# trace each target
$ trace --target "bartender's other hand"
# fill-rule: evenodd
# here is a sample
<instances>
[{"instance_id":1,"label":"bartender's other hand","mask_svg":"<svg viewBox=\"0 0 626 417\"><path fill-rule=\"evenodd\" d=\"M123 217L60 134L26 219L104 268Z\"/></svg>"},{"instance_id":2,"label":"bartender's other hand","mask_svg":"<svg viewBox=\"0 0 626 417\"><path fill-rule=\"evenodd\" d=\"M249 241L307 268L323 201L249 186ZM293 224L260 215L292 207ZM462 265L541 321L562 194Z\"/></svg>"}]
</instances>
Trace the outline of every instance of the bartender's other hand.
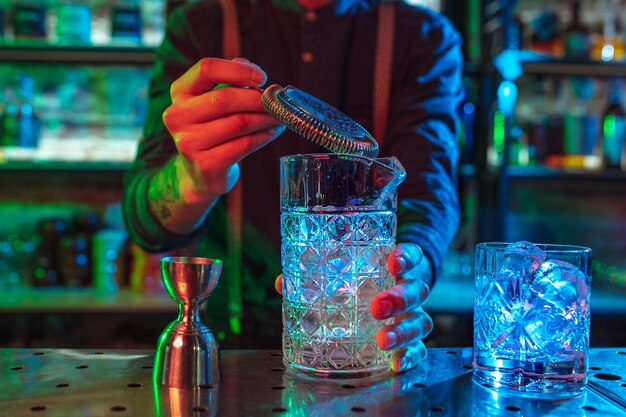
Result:
<instances>
[{"instance_id":1,"label":"bartender's other hand","mask_svg":"<svg viewBox=\"0 0 626 417\"><path fill-rule=\"evenodd\" d=\"M389 270L396 280L396 286L375 296L370 305L370 309L373 317L378 320L394 318L394 323L382 327L377 334L377 343L382 350L393 350L391 358L391 367L396 372L401 372L413 368L426 358L427 350L422 340L430 333L433 327L433 321L427 313L421 307L428 297L430 290L425 281L430 281L432 272L430 263L418 245L411 243L403 243L397 245L390 254L387 261Z\"/></svg>"},{"instance_id":2,"label":"bartender's other hand","mask_svg":"<svg viewBox=\"0 0 626 417\"><path fill-rule=\"evenodd\" d=\"M393 350L391 358L391 367L396 372L402 372L413 368L426 358L427 351L422 339L428 335L433 327L433 322L429 315L423 311L421 307L429 295L429 286L423 281L431 279L432 270L429 262L418 245L410 243L404 243L396 246L390 254L387 261L389 270L396 280L396 286L375 296L370 305L370 309L373 317L378 320L395 319L393 324L387 325L380 329L377 335L377 343L382 350ZM282 287L283 275L279 274L275 281L275 290L282 295Z\"/></svg>"},{"instance_id":3,"label":"bartender's other hand","mask_svg":"<svg viewBox=\"0 0 626 417\"><path fill-rule=\"evenodd\" d=\"M183 197L188 201L198 201L219 196L229 191L240 177L237 163L245 157L273 140L283 131L284 127L266 112L261 101L261 91L257 88L265 84L267 76L260 67L242 58L231 60L212 58L203 58L172 84L170 91L172 103L163 114L164 124L173 137L178 150L177 173L181 181Z\"/></svg>"}]
</instances>

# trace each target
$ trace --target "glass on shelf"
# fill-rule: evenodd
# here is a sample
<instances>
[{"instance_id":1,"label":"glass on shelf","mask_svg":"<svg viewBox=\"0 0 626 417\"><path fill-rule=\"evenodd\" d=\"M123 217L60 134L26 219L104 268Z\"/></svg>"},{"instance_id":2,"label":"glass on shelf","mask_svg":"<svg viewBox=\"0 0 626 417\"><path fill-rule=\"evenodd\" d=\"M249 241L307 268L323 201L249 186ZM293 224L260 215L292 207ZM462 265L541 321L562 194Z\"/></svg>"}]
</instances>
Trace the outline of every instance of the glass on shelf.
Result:
<instances>
[{"instance_id":1,"label":"glass on shelf","mask_svg":"<svg viewBox=\"0 0 626 417\"><path fill-rule=\"evenodd\" d=\"M581 0L574 0L571 4L572 19L565 29L565 57L589 59L591 46L590 43L590 32L588 28L581 20Z\"/></svg>"}]
</instances>

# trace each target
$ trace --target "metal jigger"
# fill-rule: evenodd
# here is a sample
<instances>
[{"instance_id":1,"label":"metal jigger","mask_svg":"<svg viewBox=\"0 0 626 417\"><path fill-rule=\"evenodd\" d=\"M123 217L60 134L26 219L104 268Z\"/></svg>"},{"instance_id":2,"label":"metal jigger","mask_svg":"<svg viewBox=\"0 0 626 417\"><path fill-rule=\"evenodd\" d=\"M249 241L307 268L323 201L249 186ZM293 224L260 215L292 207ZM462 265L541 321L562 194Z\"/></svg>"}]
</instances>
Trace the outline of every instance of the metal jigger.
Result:
<instances>
[{"instance_id":1,"label":"metal jigger","mask_svg":"<svg viewBox=\"0 0 626 417\"><path fill-rule=\"evenodd\" d=\"M217 285L223 266L222 261L196 257L166 257L161 260L162 279L169 294L179 305L179 317L167 326L158 339L153 376L155 384L181 388L192 388L217 383L220 378L218 344L210 329L201 321L199 313L201 304L208 299Z\"/></svg>"}]
</instances>

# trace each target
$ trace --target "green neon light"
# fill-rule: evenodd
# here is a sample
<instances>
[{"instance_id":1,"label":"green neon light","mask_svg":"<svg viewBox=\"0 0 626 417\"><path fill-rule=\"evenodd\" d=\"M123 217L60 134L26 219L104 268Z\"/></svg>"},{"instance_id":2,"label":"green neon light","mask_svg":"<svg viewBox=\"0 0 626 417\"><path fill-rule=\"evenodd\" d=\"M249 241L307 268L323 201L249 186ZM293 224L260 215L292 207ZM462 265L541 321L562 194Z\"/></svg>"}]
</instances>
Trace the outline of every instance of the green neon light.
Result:
<instances>
[{"instance_id":1,"label":"green neon light","mask_svg":"<svg viewBox=\"0 0 626 417\"><path fill-rule=\"evenodd\" d=\"M45 278L46 274L45 270L42 268L36 268L34 272L34 274L35 278L40 279L41 279Z\"/></svg>"},{"instance_id":2,"label":"green neon light","mask_svg":"<svg viewBox=\"0 0 626 417\"><path fill-rule=\"evenodd\" d=\"M240 335L241 333L241 322L239 318L237 317L231 317L229 322L231 331L236 335Z\"/></svg>"},{"instance_id":3,"label":"green neon light","mask_svg":"<svg viewBox=\"0 0 626 417\"><path fill-rule=\"evenodd\" d=\"M468 27L467 26L469 40L468 51L470 58L476 60L480 58L480 16L481 6L479 0L470 0L468 8L468 12L469 16L467 21Z\"/></svg>"},{"instance_id":4,"label":"green neon light","mask_svg":"<svg viewBox=\"0 0 626 417\"><path fill-rule=\"evenodd\" d=\"M504 149L505 131L505 117L503 113L499 111L496 111L494 117L493 136L494 144L494 148L497 153L501 153Z\"/></svg>"},{"instance_id":5,"label":"green neon light","mask_svg":"<svg viewBox=\"0 0 626 417\"><path fill-rule=\"evenodd\" d=\"M617 123L616 116L614 115L608 115L604 117L603 124L603 129L604 137L614 137L616 133L617 127Z\"/></svg>"}]
</instances>

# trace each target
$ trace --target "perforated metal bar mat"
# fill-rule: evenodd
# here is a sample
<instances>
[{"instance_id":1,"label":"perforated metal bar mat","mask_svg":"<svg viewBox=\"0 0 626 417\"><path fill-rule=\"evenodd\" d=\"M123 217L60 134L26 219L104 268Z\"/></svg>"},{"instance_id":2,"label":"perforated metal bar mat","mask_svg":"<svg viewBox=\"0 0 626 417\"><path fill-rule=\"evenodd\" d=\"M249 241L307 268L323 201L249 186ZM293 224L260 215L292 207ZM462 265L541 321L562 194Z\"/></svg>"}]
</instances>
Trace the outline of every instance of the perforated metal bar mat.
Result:
<instances>
[{"instance_id":1,"label":"perforated metal bar mat","mask_svg":"<svg viewBox=\"0 0 626 417\"><path fill-rule=\"evenodd\" d=\"M0 349L0 417L48 416L61 417L122 416L157 417L236 416L397 416L509 416L513 417L546 416L626 416L626 409L614 398L623 398L626 393L626 360L625 349L591 349L590 387L580 397L566 400L550 401L505 395L473 383L471 377L471 349L429 349L429 359L421 366L403 374L371 380L333 381L299 379L285 371L280 353L272 351L224 351L222 357L222 381L214 386L206 386L193 390L182 390L153 387L151 379L154 356L149 351L113 350L100 351L55 349Z\"/></svg>"}]
</instances>

